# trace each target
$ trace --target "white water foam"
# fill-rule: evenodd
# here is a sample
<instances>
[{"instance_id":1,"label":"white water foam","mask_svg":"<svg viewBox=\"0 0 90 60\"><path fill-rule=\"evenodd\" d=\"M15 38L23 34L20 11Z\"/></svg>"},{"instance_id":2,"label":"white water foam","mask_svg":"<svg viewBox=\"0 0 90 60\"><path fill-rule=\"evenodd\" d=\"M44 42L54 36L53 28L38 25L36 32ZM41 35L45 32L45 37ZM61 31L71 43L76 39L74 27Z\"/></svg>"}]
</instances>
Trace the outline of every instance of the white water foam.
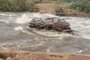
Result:
<instances>
[{"instance_id":1,"label":"white water foam","mask_svg":"<svg viewBox=\"0 0 90 60\"><path fill-rule=\"evenodd\" d=\"M3 22L9 24L9 21L1 20L0 21L1 22Z\"/></svg>"},{"instance_id":2,"label":"white water foam","mask_svg":"<svg viewBox=\"0 0 90 60\"><path fill-rule=\"evenodd\" d=\"M22 26L19 26L14 28L16 31L21 31L19 30L23 31L23 27Z\"/></svg>"},{"instance_id":3,"label":"white water foam","mask_svg":"<svg viewBox=\"0 0 90 60\"><path fill-rule=\"evenodd\" d=\"M28 34L32 34L32 33L28 31L22 26L18 26L14 28L14 30L23 32L24 33Z\"/></svg>"},{"instance_id":4,"label":"white water foam","mask_svg":"<svg viewBox=\"0 0 90 60\"><path fill-rule=\"evenodd\" d=\"M28 14L30 15L24 14L23 13L22 17L16 19L18 20L14 21L19 24L24 24L29 22L33 19L31 18L38 17L57 17L55 15L47 14L34 13L32 14Z\"/></svg>"},{"instance_id":5,"label":"white water foam","mask_svg":"<svg viewBox=\"0 0 90 60\"><path fill-rule=\"evenodd\" d=\"M29 18L29 16L25 14L23 14L22 17L16 19L18 20L14 21L19 24L24 24L29 22L33 19L31 18Z\"/></svg>"},{"instance_id":6,"label":"white water foam","mask_svg":"<svg viewBox=\"0 0 90 60\"><path fill-rule=\"evenodd\" d=\"M66 18L64 18L70 25L73 30L78 32L78 35L82 37L90 39L90 18L86 18L74 17L69 17L65 19Z\"/></svg>"},{"instance_id":7,"label":"white water foam","mask_svg":"<svg viewBox=\"0 0 90 60\"><path fill-rule=\"evenodd\" d=\"M66 20L69 23L72 30L76 31L77 33L76 33L79 37L87 38L90 39L90 18L81 18L81 17L60 17L62 19ZM34 17L58 17L59 16L51 15L51 14L40 14L40 13L33 13L33 14L27 15L27 14L24 14L22 15L23 16L17 19L15 22L19 24L28 24L32 20L32 18L34 18ZM56 34L56 32L55 33L49 32L49 34L48 34L48 32L45 32L45 33L44 32L37 31L38 32L38 34L47 35L48 34L48 36L58 36L59 35L60 36L60 34ZM16 29L16 30L18 30ZM19 27L20 28L20 27ZM24 31L25 32L25 31ZM28 32L27 32L28 33ZM50 35L49 35L50 34Z\"/></svg>"},{"instance_id":8,"label":"white water foam","mask_svg":"<svg viewBox=\"0 0 90 60\"><path fill-rule=\"evenodd\" d=\"M7 14L1 13L0 12L0 16L7 16Z\"/></svg>"}]
</instances>

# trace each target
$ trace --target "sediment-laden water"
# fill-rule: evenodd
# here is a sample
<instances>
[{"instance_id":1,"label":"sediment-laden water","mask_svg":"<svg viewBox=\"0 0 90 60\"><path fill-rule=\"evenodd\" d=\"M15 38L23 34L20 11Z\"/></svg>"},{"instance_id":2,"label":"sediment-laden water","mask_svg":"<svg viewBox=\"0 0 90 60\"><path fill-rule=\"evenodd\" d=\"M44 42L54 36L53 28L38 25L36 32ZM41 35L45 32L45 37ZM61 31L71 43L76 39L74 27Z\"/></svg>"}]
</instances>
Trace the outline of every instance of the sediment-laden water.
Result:
<instances>
[{"instance_id":1,"label":"sediment-laden water","mask_svg":"<svg viewBox=\"0 0 90 60\"><path fill-rule=\"evenodd\" d=\"M33 17L39 17L46 16L44 17L50 16L48 17L52 16L51 17L54 15L47 14L39 15L41 14L31 13L27 13L29 12L23 13L7 13L9 12L3 13L1 11L0 16L0 47L3 48L9 48L18 49L30 51L34 51L47 52L53 52L68 53L73 53L86 54L90 54L90 18L73 17L60 17L63 21L63 19L67 21L70 25L71 29L72 27L73 33L73 34L64 33L60 33L55 31L56 32L52 31L38 31L32 30L27 29L27 28L29 24L29 23Z\"/></svg>"}]
</instances>

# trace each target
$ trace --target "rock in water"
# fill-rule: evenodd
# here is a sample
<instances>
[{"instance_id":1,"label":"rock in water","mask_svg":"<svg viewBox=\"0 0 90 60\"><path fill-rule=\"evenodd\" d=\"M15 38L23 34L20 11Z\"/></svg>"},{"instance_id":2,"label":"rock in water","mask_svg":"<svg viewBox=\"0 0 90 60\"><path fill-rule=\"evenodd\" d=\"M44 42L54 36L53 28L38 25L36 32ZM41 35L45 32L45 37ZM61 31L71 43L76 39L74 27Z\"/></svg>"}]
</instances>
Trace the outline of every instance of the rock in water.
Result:
<instances>
[{"instance_id":1,"label":"rock in water","mask_svg":"<svg viewBox=\"0 0 90 60\"><path fill-rule=\"evenodd\" d=\"M52 18L33 18L31 22L30 23L29 27L31 28L42 29L50 30L54 30L62 32L71 32L72 31L70 27L69 23L68 23L64 20L59 19L61 18L54 17Z\"/></svg>"}]
</instances>

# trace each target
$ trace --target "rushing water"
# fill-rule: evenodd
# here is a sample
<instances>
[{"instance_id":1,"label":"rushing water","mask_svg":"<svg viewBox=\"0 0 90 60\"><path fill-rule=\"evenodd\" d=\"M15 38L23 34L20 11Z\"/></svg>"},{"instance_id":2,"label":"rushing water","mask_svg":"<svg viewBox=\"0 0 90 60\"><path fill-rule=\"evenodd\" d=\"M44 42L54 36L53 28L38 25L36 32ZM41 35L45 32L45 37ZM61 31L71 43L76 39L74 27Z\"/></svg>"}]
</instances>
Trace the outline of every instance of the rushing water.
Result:
<instances>
[{"instance_id":1,"label":"rushing water","mask_svg":"<svg viewBox=\"0 0 90 60\"><path fill-rule=\"evenodd\" d=\"M33 17L40 17L45 16L45 17L49 16L50 17L54 15L47 14L39 15L41 14L31 13L27 13L29 12L23 13L10 13L6 12L8 13L0 13L0 47L3 48L12 48L24 50L35 51L50 52L54 52L69 53L73 53L86 54L90 54L90 18L86 18L74 17L60 17L63 21L63 19L67 21L69 24L70 22L70 26L72 29L74 34L61 33L57 32L49 31L34 31L27 29L27 27L29 23Z\"/></svg>"}]
</instances>

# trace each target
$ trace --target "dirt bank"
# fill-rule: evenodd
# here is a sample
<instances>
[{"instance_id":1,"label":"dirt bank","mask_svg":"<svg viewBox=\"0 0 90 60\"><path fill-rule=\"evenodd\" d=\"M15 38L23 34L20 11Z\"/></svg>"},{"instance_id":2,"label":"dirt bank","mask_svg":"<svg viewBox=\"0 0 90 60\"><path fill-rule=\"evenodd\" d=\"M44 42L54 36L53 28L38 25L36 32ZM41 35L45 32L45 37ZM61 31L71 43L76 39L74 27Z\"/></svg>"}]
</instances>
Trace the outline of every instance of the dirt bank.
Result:
<instances>
[{"instance_id":1,"label":"dirt bank","mask_svg":"<svg viewBox=\"0 0 90 60\"><path fill-rule=\"evenodd\" d=\"M53 3L39 3L37 4L36 5L37 9L38 7L38 12L43 13L48 13L57 15L62 16L73 16L77 17L75 16L80 17L90 17L90 13L88 13L80 12L71 8L69 7L71 6L62 6L64 5L58 6L57 4Z\"/></svg>"},{"instance_id":2,"label":"dirt bank","mask_svg":"<svg viewBox=\"0 0 90 60\"><path fill-rule=\"evenodd\" d=\"M11 49L0 49L0 58L3 60L90 60L90 56L82 55L70 54L56 53L49 53L35 52L23 51Z\"/></svg>"}]
</instances>

